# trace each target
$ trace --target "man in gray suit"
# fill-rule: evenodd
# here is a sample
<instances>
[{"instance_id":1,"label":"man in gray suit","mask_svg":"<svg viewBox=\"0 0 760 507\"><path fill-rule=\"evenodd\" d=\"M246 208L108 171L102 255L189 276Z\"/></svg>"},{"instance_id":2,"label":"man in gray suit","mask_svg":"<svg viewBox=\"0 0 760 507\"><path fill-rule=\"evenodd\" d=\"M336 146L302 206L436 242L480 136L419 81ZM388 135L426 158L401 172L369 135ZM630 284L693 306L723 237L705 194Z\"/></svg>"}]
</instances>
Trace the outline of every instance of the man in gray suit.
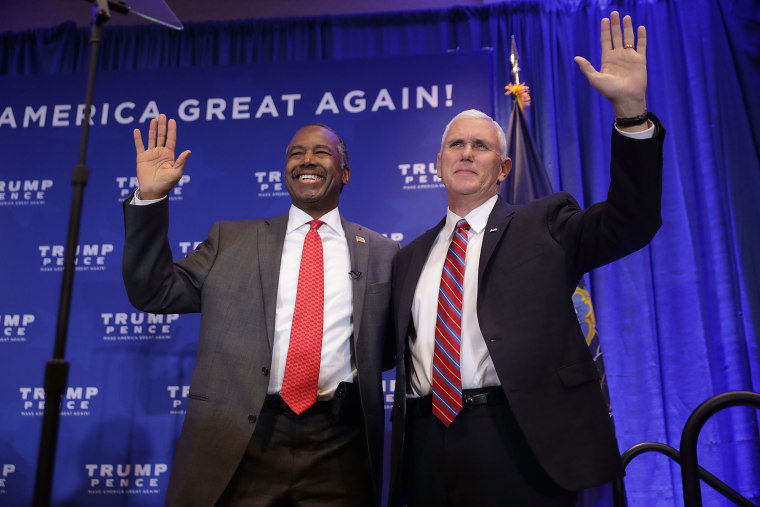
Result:
<instances>
[{"instance_id":1,"label":"man in gray suit","mask_svg":"<svg viewBox=\"0 0 760 507\"><path fill-rule=\"evenodd\" d=\"M162 115L150 123L146 150L139 130L134 131L139 189L123 203L126 233L122 272L130 301L141 310L154 313L201 312L201 329L185 419L173 463L166 499L167 505L255 505L354 506L379 504L383 437L382 370L393 364L383 348L388 326L391 260L400 247L396 242L342 218L337 209L340 194L350 175L347 151L342 139L330 127L310 123L296 132L286 151L285 183L293 202L288 212L275 218L216 222L207 239L185 258L173 262L168 239L168 194L180 178L191 151L184 151L175 160L176 123ZM321 312L311 310L304 320L323 319L315 357L314 389L304 407L285 397L284 380L296 370L307 370L304 359L295 359L293 349L303 333L296 331L302 287L298 280L319 267L304 250L305 239L321 244L324 286Z\"/></svg>"}]
</instances>

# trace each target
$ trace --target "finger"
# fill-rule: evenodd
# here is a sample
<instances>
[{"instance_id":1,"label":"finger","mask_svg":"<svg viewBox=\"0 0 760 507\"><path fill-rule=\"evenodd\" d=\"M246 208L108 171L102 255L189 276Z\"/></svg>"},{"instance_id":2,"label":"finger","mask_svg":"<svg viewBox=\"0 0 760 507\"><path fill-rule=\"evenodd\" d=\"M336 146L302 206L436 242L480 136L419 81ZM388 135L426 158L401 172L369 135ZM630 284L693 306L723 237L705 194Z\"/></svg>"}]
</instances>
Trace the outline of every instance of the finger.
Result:
<instances>
[{"instance_id":1,"label":"finger","mask_svg":"<svg viewBox=\"0 0 760 507\"><path fill-rule=\"evenodd\" d=\"M630 45L636 48L636 41L634 35L631 17L627 14L623 19L623 41L624 45Z\"/></svg>"},{"instance_id":2,"label":"finger","mask_svg":"<svg viewBox=\"0 0 760 507\"><path fill-rule=\"evenodd\" d=\"M577 63L580 70L584 75L592 86L596 88L597 85L595 83L597 82L599 73L593 66L589 61L582 57L577 56L573 59Z\"/></svg>"},{"instance_id":3,"label":"finger","mask_svg":"<svg viewBox=\"0 0 760 507\"><path fill-rule=\"evenodd\" d=\"M613 11L610 16L611 31L612 43L613 49L621 48L623 47L622 36L622 30L621 30L619 13L617 11Z\"/></svg>"},{"instance_id":4,"label":"finger","mask_svg":"<svg viewBox=\"0 0 760 507\"><path fill-rule=\"evenodd\" d=\"M158 120L157 146L161 147L165 146L166 142L166 117L164 114L160 114Z\"/></svg>"},{"instance_id":5,"label":"finger","mask_svg":"<svg viewBox=\"0 0 760 507\"><path fill-rule=\"evenodd\" d=\"M637 36L637 44L636 48L638 53L643 57L646 58L647 36L646 29L643 25L638 27Z\"/></svg>"},{"instance_id":6,"label":"finger","mask_svg":"<svg viewBox=\"0 0 760 507\"><path fill-rule=\"evenodd\" d=\"M166 140L166 147L174 151L176 144L176 122L174 119L170 119L168 123L168 130Z\"/></svg>"},{"instance_id":7,"label":"finger","mask_svg":"<svg viewBox=\"0 0 760 507\"><path fill-rule=\"evenodd\" d=\"M612 46L610 32L610 18L603 18L601 22L601 47L602 53L612 49Z\"/></svg>"},{"instance_id":8,"label":"finger","mask_svg":"<svg viewBox=\"0 0 760 507\"><path fill-rule=\"evenodd\" d=\"M141 133L139 129L134 129L133 132L134 142L136 150L137 155L145 151L144 145L142 140Z\"/></svg>"},{"instance_id":9,"label":"finger","mask_svg":"<svg viewBox=\"0 0 760 507\"><path fill-rule=\"evenodd\" d=\"M596 73L596 71L591 63L586 59L580 56L576 56L574 59L582 73L588 77Z\"/></svg>"},{"instance_id":10,"label":"finger","mask_svg":"<svg viewBox=\"0 0 760 507\"><path fill-rule=\"evenodd\" d=\"M156 148L156 135L158 123L155 118L151 120L149 125L148 142L148 149Z\"/></svg>"},{"instance_id":11,"label":"finger","mask_svg":"<svg viewBox=\"0 0 760 507\"><path fill-rule=\"evenodd\" d=\"M191 152L190 150L187 150L182 153L179 156L175 162L174 167L177 169L183 169Z\"/></svg>"}]
</instances>

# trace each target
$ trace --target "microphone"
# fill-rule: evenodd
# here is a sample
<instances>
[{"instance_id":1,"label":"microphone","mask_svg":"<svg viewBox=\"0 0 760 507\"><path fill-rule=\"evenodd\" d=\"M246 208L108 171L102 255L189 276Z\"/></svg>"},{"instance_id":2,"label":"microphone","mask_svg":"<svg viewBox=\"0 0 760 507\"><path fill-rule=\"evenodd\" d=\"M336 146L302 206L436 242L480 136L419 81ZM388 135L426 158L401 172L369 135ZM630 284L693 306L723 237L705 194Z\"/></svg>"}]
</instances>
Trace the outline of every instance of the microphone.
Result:
<instances>
[{"instance_id":1,"label":"microphone","mask_svg":"<svg viewBox=\"0 0 760 507\"><path fill-rule=\"evenodd\" d=\"M349 276L352 280L357 280L361 277L362 273L357 271L352 270L348 272Z\"/></svg>"}]
</instances>

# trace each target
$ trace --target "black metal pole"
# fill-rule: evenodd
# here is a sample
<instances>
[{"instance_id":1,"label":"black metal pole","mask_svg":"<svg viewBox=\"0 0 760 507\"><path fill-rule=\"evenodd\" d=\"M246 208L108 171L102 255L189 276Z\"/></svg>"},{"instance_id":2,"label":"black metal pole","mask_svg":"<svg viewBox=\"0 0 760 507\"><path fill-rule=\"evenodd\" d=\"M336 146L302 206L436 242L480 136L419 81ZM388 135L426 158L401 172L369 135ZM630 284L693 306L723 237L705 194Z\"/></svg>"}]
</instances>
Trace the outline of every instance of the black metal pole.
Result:
<instances>
[{"instance_id":1,"label":"black metal pole","mask_svg":"<svg viewBox=\"0 0 760 507\"><path fill-rule=\"evenodd\" d=\"M84 188L87 184L89 171L85 163L86 158L98 49L103 25L107 22L110 16L107 0L98 0L94 15L92 32L90 41L91 51L85 103L85 112L80 144L79 160L73 170L72 179L73 190L65 252L63 276L59 303L57 324L53 358L46 364L44 381L45 401L42 429L38 457L33 504L36 507L46 507L50 505L55 458L59 425L61 402L67 388L69 364L65 359L65 353L70 311L73 282L83 202Z\"/></svg>"}]
</instances>

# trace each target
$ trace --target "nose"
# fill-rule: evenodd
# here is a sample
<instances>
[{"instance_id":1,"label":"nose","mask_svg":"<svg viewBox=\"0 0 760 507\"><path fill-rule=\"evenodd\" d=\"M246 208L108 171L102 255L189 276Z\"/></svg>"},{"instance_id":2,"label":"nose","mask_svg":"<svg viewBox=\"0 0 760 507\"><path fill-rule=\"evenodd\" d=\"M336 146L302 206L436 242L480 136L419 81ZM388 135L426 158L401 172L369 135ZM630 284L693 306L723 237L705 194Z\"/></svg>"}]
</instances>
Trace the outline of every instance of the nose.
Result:
<instances>
[{"instance_id":1,"label":"nose","mask_svg":"<svg viewBox=\"0 0 760 507\"><path fill-rule=\"evenodd\" d=\"M472 145L470 142L466 142L468 143L465 143L461 152L461 156L462 160L473 160L473 152Z\"/></svg>"},{"instance_id":2,"label":"nose","mask_svg":"<svg viewBox=\"0 0 760 507\"><path fill-rule=\"evenodd\" d=\"M311 165L313 156L314 155L312 150L309 149L305 151L303 158L302 164L305 165Z\"/></svg>"}]
</instances>

